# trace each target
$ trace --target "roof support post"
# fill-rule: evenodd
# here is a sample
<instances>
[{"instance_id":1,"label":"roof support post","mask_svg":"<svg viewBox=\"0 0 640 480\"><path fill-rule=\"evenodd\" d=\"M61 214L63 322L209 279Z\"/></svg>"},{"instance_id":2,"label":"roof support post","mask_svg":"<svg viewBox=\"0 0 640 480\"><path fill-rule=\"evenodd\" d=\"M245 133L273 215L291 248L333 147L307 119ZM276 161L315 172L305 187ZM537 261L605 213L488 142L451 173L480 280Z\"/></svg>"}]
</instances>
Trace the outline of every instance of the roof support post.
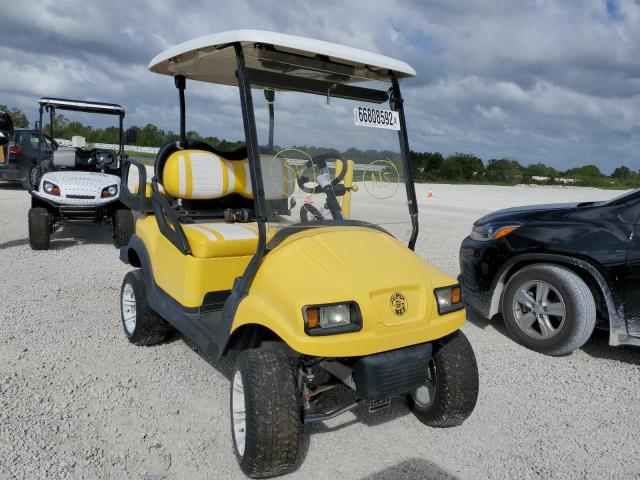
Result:
<instances>
[{"instance_id":1,"label":"roof support post","mask_svg":"<svg viewBox=\"0 0 640 480\"><path fill-rule=\"evenodd\" d=\"M244 294L247 290L266 251L266 229L267 215L265 201L262 171L255 120L253 102L251 90L251 84L246 74L243 50L241 44L234 44L237 63L237 69L236 74L238 82L245 135L245 139L249 163L255 213L258 226L258 244L256 253L247 267L237 286L238 292Z\"/></svg>"},{"instance_id":2,"label":"roof support post","mask_svg":"<svg viewBox=\"0 0 640 480\"><path fill-rule=\"evenodd\" d=\"M409 209L412 223L412 231L408 246L412 250L414 251L419 229L417 201L414 182L412 176L409 147L403 103L403 101L398 80L395 74L392 73L392 94L391 99L392 107L398 112L400 124L399 137L402 161L405 172L405 183Z\"/></svg>"},{"instance_id":3,"label":"roof support post","mask_svg":"<svg viewBox=\"0 0 640 480\"><path fill-rule=\"evenodd\" d=\"M178 75L174 77L175 85L179 92L180 118L180 148L186 148L186 126L185 97L186 79L184 75Z\"/></svg>"}]
</instances>

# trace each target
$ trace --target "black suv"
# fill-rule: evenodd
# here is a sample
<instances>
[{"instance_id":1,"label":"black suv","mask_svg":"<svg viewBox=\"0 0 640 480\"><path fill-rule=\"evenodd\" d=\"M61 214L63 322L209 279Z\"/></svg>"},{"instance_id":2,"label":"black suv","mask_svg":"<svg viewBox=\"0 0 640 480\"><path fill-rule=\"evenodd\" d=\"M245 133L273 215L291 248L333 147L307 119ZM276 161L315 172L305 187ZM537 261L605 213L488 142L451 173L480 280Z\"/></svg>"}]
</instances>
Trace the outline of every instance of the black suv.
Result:
<instances>
[{"instance_id":1,"label":"black suv","mask_svg":"<svg viewBox=\"0 0 640 480\"><path fill-rule=\"evenodd\" d=\"M15 129L13 138L8 147L8 156L4 163L0 163L0 180L25 182L30 175L33 186L36 184L40 174L50 170L53 151L58 150L58 144L48 135L42 134L42 161L39 169L38 166L38 134L37 130L25 129Z\"/></svg>"},{"instance_id":2,"label":"black suv","mask_svg":"<svg viewBox=\"0 0 640 480\"><path fill-rule=\"evenodd\" d=\"M502 314L507 329L518 342L533 350L552 355L566 354L582 346L589 338L595 327L609 329L610 345L631 344L640 346L640 188L608 201L516 207L491 213L475 222L470 235L462 243L460 251L460 281L466 303L487 318Z\"/></svg>"}]
</instances>

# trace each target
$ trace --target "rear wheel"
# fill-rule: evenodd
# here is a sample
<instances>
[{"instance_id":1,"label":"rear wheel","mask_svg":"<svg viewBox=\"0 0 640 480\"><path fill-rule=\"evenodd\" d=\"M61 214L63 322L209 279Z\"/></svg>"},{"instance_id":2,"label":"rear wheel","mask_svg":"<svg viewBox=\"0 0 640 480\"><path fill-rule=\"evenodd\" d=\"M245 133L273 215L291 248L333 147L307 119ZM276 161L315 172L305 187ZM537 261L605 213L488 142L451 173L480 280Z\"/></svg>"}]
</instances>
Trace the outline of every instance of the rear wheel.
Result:
<instances>
[{"instance_id":1,"label":"rear wheel","mask_svg":"<svg viewBox=\"0 0 640 480\"><path fill-rule=\"evenodd\" d=\"M596 310L594 298L587 284L571 270L555 265L538 264L525 267L513 275L506 286L502 300L502 312L506 326L513 338L523 345L533 350L550 355L562 355L567 354L580 347L588 340L594 330L596 319Z\"/></svg>"},{"instance_id":2,"label":"rear wheel","mask_svg":"<svg viewBox=\"0 0 640 480\"><path fill-rule=\"evenodd\" d=\"M295 466L299 448L301 432L301 415L300 396L297 386L295 371L285 352L279 349L258 348L241 352L238 356L236 367L232 379L230 402L232 435L235 454L242 470L248 477L259 478L281 475L291 471Z\"/></svg>"},{"instance_id":3,"label":"rear wheel","mask_svg":"<svg viewBox=\"0 0 640 480\"><path fill-rule=\"evenodd\" d=\"M141 346L147 346L157 344L165 339L169 330L168 324L153 310L149 307L147 299L143 274L141 270L135 270L126 273L121 289L121 316L123 329L125 334L131 343Z\"/></svg>"},{"instance_id":4,"label":"rear wheel","mask_svg":"<svg viewBox=\"0 0 640 480\"><path fill-rule=\"evenodd\" d=\"M50 246L51 220L49 212L44 208L40 207L30 208L28 215L29 237L29 243L32 250L47 250Z\"/></svg>"},{"instance_id":5,"label":"rear wheel","mask_svg":"<svg viewBox=\"0 0 640 480\"><path fill-rule=\"evenodd\" d=\"M134 232L134 221L132 212L128 209L119 209L114 212L112 221L113 225L113 241L116 248L119 248L127 245Z\"/></svg>"},{"instance_id":6,"label":"rear wheel","mask_svg":"<svg viewBox=\"0 0 640 480\"><path fill-rule=\"evenodd\" d=\"M461 425L472 413L476 404L479 388L479 381L477 365L473 350L467 338L460 330L435 342L432 357L427 367L426 383L407 396L412 411L421 422L432 427L444 428Z\"/></svg>"}]
</instances>

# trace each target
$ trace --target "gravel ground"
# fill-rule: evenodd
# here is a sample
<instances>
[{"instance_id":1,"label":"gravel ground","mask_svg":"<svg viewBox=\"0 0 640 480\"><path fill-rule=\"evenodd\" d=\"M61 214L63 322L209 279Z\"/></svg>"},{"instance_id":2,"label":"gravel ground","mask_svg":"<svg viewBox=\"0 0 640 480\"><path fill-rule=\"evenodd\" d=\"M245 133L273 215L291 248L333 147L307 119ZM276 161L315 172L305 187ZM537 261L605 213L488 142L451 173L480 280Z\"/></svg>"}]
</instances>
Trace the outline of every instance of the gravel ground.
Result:
<instances>
[{"instance_id":1,"label":"gravel ground","mask_svg":"<svg viewBox=\"0 0 640 480\"><path fill-rule=\"evenodd\" d=\"M242 478L231 448L228 410L229 378L233 358L214 364L177 335L159 346L140 349L129 344L121 331L118 302L120 283L128 268L119 262L106 228L66 229L54 234L51 251L33 252L29 249L26 218L30 198L23 190L0 184L0 478L102 478L177 479ZM379 479L640 478L640 348L608 347L606 335L597 334L584 348L565 358L550 358L525 350L506 337L502 324L491 324L470 313L464 329L475 349L480 369L481 391L476 411L462 427L446 430L429 429L414 419L403 400L395 400L391 408L371 415L364 408L306 430L304 462L290 478ZM434 198L425 198L427 185L419 186L422 232L417 252L451 275L458 275L457 249L475 219L493 209L521 204L604 199L620 193L593 189L570 189L433 185Z\"/></svg>"}]
</instances>

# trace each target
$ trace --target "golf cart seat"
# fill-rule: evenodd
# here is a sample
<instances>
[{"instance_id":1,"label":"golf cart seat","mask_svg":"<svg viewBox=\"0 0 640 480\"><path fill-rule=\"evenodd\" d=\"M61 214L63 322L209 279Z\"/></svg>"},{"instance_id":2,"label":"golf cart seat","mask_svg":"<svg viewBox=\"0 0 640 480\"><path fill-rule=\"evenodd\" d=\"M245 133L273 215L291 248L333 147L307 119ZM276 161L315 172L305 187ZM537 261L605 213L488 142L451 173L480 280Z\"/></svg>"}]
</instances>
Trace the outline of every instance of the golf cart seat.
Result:
<instances>
[{"instance_id":1,"label":"golf cart seat","mask_svg":"<svg viewBox=\"0 0 640 480\"><path fill-rule=\"evenodd\" d=\"M85 150L79 147L62 147L55 151L54 150L53 159L53 165L58 168L75 168L80 169L89 167L92 163L92 156L95 150Z\"/></svg>"},{"instance_id":2,"label":"golf cart seat","mask_svg":"<svg viewBox=\"0 0 640 480\"><path fill-rule=\"evenodd\" d=\"M257 249L258 237L258 228L256 222L242 223L227 223L222 221L202 222L190 224L184 224L183 228L191 249L191 254L197 258L210 258L254 255Z\"/></svg>"},{"instance_id":3,"label":"golf cart seat","mask_svg":"<svg viewBox=\"0 0 640 480\"><path fill-rule=\"evenodd\" d=\"M221 152L199 142L196 148L179 149L174 147L169 153L159 152L155 165L156 177L163 187L165 196L182 201L183 206L188 206L189 212L208 211L217 206L227 208L245 208L252 205L253 196L246 150L231 152ZM230 223L221 218L201 218L197 215L186 215L187 221L180 219L180 225L189 246L191 255L200 259L223 257L246 256L255 254L258 243L258 228L256 222L244 222ZM293 192L295 181L293 172L285 167L283 158L263 155L260 160L264 168L271 172L274 181L265 183L265 195L268 200L280 200L288 198Z\"/></svg>"}]
</instances>

